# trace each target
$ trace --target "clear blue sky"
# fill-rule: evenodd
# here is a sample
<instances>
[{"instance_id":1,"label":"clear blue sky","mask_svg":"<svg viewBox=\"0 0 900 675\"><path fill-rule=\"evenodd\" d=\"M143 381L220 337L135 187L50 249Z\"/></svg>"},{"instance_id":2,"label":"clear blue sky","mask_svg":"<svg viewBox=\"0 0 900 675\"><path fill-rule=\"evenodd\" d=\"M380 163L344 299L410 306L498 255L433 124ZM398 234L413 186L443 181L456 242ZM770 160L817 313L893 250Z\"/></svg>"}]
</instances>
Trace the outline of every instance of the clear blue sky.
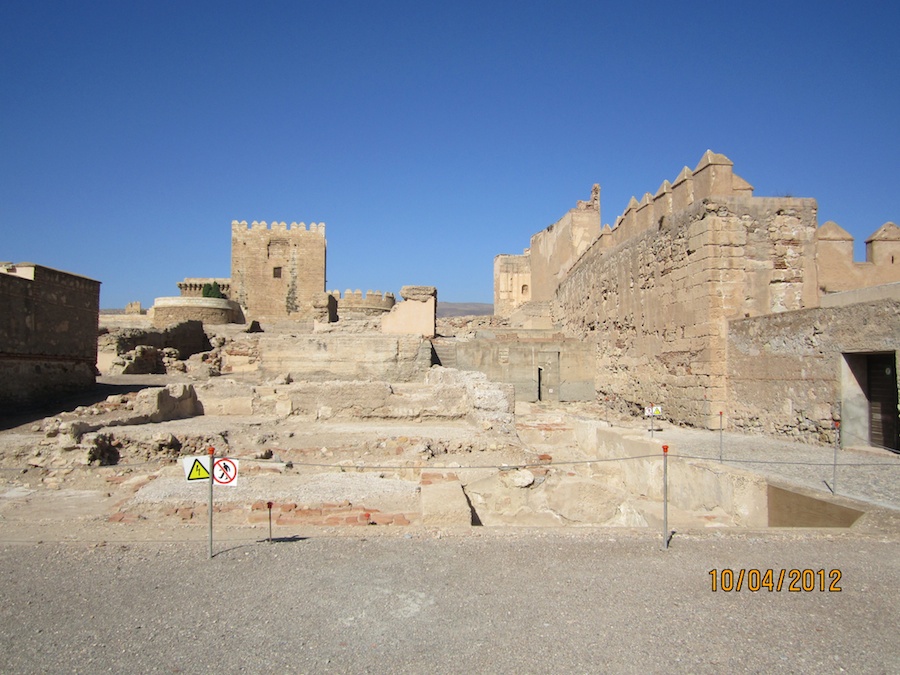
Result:
<instances>
[{"instance_id":1,"label":"clear blue sky","mask_svg":"<svg viewBox=\"0 0 900 675\"><path fill-rule=\"evenodd\" d=\"M229 276L231 220L326 222L328 246L328 288L397 291L404 284L437 285L442 301L492 302L492 258L499 253L521 253L531 235L559 218L601 183L603 222L613 223L632 195L639 197L697 163L706 148L728 155L759 196L786 195L818 198L820 223L833 219L862 242L884 222L900 220L900 4L889 2L467 2L165 2L3 1L0 13L0 260L30 261L102 280L102 308L178 294L176 283L186 276Z\"/></svg>"}]
</instances>

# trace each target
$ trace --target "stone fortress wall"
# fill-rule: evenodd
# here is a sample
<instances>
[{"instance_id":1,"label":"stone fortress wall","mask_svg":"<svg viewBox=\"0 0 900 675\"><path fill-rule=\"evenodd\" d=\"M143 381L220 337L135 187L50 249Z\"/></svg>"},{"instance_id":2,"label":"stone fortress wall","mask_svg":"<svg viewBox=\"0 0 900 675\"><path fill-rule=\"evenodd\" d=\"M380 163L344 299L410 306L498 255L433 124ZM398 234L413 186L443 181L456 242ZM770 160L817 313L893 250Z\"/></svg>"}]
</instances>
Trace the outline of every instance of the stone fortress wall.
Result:
<instances>
[{"instance_id":1,"label":"stone fortress wall","mask_svg":"<svg viewBox=\"0 0 900 675\"><path fill-rule=\"evenodd\" d=\"M29 263L0 263L0 406L22 406L42 403L65 393L89 389L95 385L100 282L81 276Z\"/></svg>"},{"instance_id":2,"label":"stone fortress wall","mask_svg":"<svg viewBox=\"0 0 900 675\"><path fill-rule=\"evenodd\" d=\"M867 241L867 263L852 262L852 237L831 222L818 229L815 199L753 197L751 184L735 174L729 158L707 151L693 171L685 167L672 183L664 181L655 194L646 193L640 201L634 198L612 228L604 226L589 247L572 262L572 245L563 238L565 251L556 273L535 272L535 237L525 256L499 256L495 261L495 300L513 325L539 310L568 336L587 342L594 351L592 374L597 395L635 407L661 403L668 419L716 429L721 411L730 426L828 440L841 413L842 370L847 368L843 352L893 354L900 346L900 332L892 299L899 294L881 291L900 279L900 229L888 222ZM814 389L795 399L783 373L804 374L805 351L772 344L768 337L782 333L786 324L803 334L830 331L832 339L818 339L817 374L809 383ZM838 300L833 292L877 286L878 295ZM531 300L515 295L516 285L528 278ZM807 311L830 303L834 307L825 313ZM780 349L781 358L768 360L766 355ZM847 327L857 324L851 340Z\"/></svg>"},{"instance_id":3,"label":"stone fortress wall","mask_svg":"<svg viewBox=\"0 0 900 675\"><path fill-rule=\"evenodd\" d=\"M338 318L353 318L379 316L392 310L396 302L395 296L392 292L383 293L379 290L367 290L365 295L358 289L354 291L347 289L342 296L339 290L334 290L329 293L335 300L338 311Z\"/></svg>"},{"instance_id":4,"label":"stone fortress wall","mask_svg":"<svg viewBox=\"0 0 900 675\"><path fill-rule=\"evenodd\" d=\"M232 254L229 298L241 304L248 319L311 319L314 313L313 304L317 296L325 291L326 257L325 225L313 223L308 227L303 223L273 222L270 227L266 222L254 221L248 226L246 221L232 221Z\"/></svg>"},{"instance_id":5,"label":"stone fortress wall","mask_svg":"<svg viewBox=\"0 0 900 675\"><path fill-rule=\"evenodd\" d=\"M751 198L748 183L733 173L730 160L708 152L693 172L685 168L673 184L663 183L654 198L647 193L639 204L634 198L613 229L606 229L558 287L556 311L567 331L583 337L593 335L596 348L596 384L598 392L643 405L664 402L673 417L698 426L718 425L718 412L727 402L724 326L728 319L801 308L816 300L814 241L816 209L815 200Z\"/></svg>"}]
</instances>

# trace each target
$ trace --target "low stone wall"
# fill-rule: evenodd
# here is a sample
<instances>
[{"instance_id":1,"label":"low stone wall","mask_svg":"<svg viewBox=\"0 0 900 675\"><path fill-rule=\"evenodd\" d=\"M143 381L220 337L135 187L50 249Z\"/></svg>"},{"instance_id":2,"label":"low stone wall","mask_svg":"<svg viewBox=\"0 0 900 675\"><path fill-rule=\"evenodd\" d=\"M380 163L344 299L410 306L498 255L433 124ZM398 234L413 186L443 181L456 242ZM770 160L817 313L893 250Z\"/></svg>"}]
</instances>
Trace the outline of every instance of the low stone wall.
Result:
<instances>
[{"instance_id":1,"label":"low stone wall","mask_svg":"<svg viewBox=\"0 0 900 675\"><path fill-rule=\"evenodd\" d=\"M763 477L731 468L711 461L678 459L675 452L670 451L668 470L668 498L671 506L688 511L721 509L733 519L735 525L749 527L766 527L768 523L768 483ZM580 420L574 423L577 445L590 457L629 459L618 462L605 462L594 466L596 480L619 489L624 486L628 492L656 500L663 499L663 456L661 442L611 429L592 421Z\"/></svg>"},{"instance_id":2,"label":"low stone wall","mask_svg":"<svg viewBox=\"0 0 900 675\"><path fill-rule=\"evenodd\" d=\"M191 297L164 297L156 298L152 310L152 321L154 326L161 328L174 324L192 320L200 321L206 324L217 325L232 323L243 323L243 316L240 307L236 302L227 299L215 298Z\"/></svg>"},{"instance_id":3,"label":"low stone wall","mask_svg":"<svg viewBox=\"0 0 900 675\"><path fill-rule=\"evenodd\" d=\"M16 408L42 404L79 391L89 390L95 387L95 367L93 363L71 359L60 358L56 359L9 355L0 356L0 381L8 384L0 388L0 408Z\"/></svg>"},{"instance_id":4,"label":"low stone wall","mask_svg":"<svg viewBox=\"0 0 900 675\"><path fill-rule=\"evenodd\" d=\"M816 308L733 321L728 324L728 367L729 399L726 412L727 423L735 429L769 433L828 443L834 441L834 421L841 418L842 383L843 354L900 352L900 299L886 299L840 307ZM845 431L852 420L844 419Z\"/></svg>"},{"instance_id":5,"label":"low stone wall","mask_svg":"<svg viewBox=\"0 0 900 675\"><path fill-rule=\"evenodd\" d=\"M228 348L223 358L223 372L257 372L264 377L278 377L288 375L298 381L362 380L400 382L421 381L431 364L431 343L415 336L397 336L341 334L301 335L261 333L254 345L247 339L242 350Z\"/></svg>"}]
</instances>

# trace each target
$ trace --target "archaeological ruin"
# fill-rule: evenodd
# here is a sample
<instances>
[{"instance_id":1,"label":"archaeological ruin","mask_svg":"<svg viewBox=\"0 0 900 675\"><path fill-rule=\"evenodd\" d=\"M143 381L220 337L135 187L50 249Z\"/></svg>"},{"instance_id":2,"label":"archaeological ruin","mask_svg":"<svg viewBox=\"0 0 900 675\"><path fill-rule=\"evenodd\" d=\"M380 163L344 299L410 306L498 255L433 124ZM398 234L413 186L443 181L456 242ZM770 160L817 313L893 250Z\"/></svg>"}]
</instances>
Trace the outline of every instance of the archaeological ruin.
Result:
<instances>
[{"instance_id":1,"label":"archaeological ruin","mask_svg":"<svg viewBox=\"0 0 900 675\"><path fill-rule=\"evenodd\" d=\"M612 225L602 224L599 185L556 222L534 235L524 253L494 258L494 315L438 318L438 288L411 284L394 292L327 291L325 225L233 220L230 278L183 277L178 296L158 298L147 312L134 302L124 314L102 314L98 317L99 282L30 264L0 265L0 391L4 405L24 406L95 384L95 366L104 377L139 388L45 418L13 434L0 460L49 472L81 466L153 465L152 478L134 478L136 496L118 500L111 521L131 523L153 516L192 521L200 511L175 462L210 447L248 462L249 490L232 492L237 521L259 523L264 496L279 505L279 525L590 525L645 527L662 523L658 431L667 436L722 429L752 457L757 439L799 441L807 447L898 451L897 351L900 347L900 227L886 222L866 241L866 262L853 261L853 238L835 222L818 223L817 202L811 198L757 197L726 156L707 151L697 165L629 203ZM851 525L863 512L851 504L828 504L785 483L722 462L690 457L674 466L673 519L687 527L757 527L838 522ZM643 414L655 410L649 432Z\"/></svg>"}]
</instances>

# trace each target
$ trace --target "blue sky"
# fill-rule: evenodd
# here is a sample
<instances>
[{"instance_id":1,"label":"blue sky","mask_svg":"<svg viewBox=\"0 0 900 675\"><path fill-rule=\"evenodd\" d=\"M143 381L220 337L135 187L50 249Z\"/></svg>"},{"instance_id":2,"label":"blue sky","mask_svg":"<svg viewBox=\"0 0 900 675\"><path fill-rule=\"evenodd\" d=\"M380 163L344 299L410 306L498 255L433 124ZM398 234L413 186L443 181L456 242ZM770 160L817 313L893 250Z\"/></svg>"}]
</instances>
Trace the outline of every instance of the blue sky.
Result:
<instances>
[{"instance_id":1,"label":"blue sky","mask_svg":"<svg viewBox=\"0 0 900 675\"><path fill-rule=\"evenodd\" d=\"M497 253L520 253L533 233L555 221L600 182L603 223L613 223L632 195L639 197L698 161L707 148L728 155L758 196L789 195L818 199L820 223L833 219L855 236L860 254L864 239L886 221L900 221L900 4L885 2L571 2L60 2L4 0L0 13L0 260L30 261L102 280L101 308L178 294L176 283L186 276L229 276L231 220L326 222L328 246L328 288L397 291L404 284L436 285L443 301L492 302L492 260Z\"/></svg>"}]
</instances>

